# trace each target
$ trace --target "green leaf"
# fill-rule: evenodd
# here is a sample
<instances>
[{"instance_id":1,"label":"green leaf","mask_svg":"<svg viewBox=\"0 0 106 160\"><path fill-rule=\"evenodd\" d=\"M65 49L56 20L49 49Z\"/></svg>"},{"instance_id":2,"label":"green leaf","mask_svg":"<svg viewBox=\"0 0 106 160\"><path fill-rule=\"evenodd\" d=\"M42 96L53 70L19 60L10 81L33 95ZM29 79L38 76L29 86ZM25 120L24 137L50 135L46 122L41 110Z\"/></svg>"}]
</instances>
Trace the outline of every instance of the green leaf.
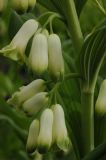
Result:
<instances>
[{"instance_id":1,"label":"green leaf","mask_svg":"<svg viewBox=\"0 0 106 160\"><path fill-rule=\"evenodd\" d=\"M95 31L88 36L85 40L84 44L82 48L81 55L81 71L84 78L87 83L88 86L92 85L92 83L95 83L95 80L98 74L101 67L103 61L106 54L106 44L105 46L106 40L106 21L104 22L100 25L100 26L95 29Z\"/></svg>"},{"instance_id":2,"label":"green leaf","mask_svg":"<svg viewBox=\"0 0 106 160\"><path fill-rule=\"evenodd\" d=\"M105 155L106 157L106 142L102 144L97 147L84 158L83 160L102 160L103 156Z\"/></svg>"}]
</instances>

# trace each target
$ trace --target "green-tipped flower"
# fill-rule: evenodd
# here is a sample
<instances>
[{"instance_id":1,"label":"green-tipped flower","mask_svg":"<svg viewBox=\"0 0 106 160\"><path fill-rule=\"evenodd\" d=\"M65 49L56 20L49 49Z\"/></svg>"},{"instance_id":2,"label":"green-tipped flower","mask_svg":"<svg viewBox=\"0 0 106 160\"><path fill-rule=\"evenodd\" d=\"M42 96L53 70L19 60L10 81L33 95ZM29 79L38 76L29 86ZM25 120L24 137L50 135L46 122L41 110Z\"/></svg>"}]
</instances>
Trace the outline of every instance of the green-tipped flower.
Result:
<instances>
[{"instance_id":1,"label":"green-tipped flower","mask_svg":"<svg viewBox=\"0 0 106 160\"><path fill-rule=\"evenodd\" d=\"M41 79L38 79L31 82L31 83L26 86L22 86L19 91L15 92L12 96L8 101L9 104L16 106L20 106L23 102L27 100L36 94L45 90L46 87L45 82L45 81Z\"/></svg>"},{"instance_id":2,"label":"green-tipped flower","mask_svg":"<svg viewBox=\"0 0 106 160\"><path fill-rule=\"evenodd\" d=\"M1 50L0 49L0 53L3 53L3 55L17 61L18 60L25 61L25 50L28 42L32 36L36 31L38 27L38 22L33 19L29 19L31 20L26 21L19 30L9 45L5 47Z\"/></svg>"},{"instance_id":3,"label":"green-tipped flower","mask_svg":"<svg viewBox=\"0 0 106 160\"><path fill-rule=\"evenodd\" d=\"M46 36L44 34L38 33L40 34L35 34L35 35L33 39L32 45L29 57L29 65L30 67L33 71L34 72L39 75L40 75L47 70L48 64L48 45Z\"/></svg>"},{"instance_id":4,"label":"green-tipped flower","mask_svg":"<svg viewBox=\"0 0 106 160\"><path fill-rule=\"evenodd\" d=\"M8 0L0 0L0 14L2 14L6 8L7 6Z\"/></svg>"},{"instance_id":5,"label":"green-tipped flower","mask_svg":"<svg viewBox=\"0 0 106 160\"><path fill-rule=\"evenodd\" d=\"M48 39L49 55L49 62L48 60L49 66L49 71L52 77L52 78L57 80L61 78L62 76L63 78L64 72L64 63L62 54L62 50L60 38L59 39L58 35L54 34L51 34Z\"/></svg>"},{"instance_id":6,"label":"green-tipped flower","mask_svg":"<svg viewBox=\"0 0 106 160\"><path fill-rule=\"evenodd\" d=\"M36 150L38 137L39 133L39 121L37 120L33 120L30 126L27 140L26 148L28 153L32 153Z\"/></svg>"},{"instance_id":7,"label":"green-tipped flower","mask_svg":"<svg viewBox=\"0 0 106 160\"><path fill-rule=\"evenodd\" d=\"M36 3L36 0L28 0L28 10L30 10L34 8Z\"/></svg>"},{"instance_id":8,"label":"green-tipped flower","mask_svg":"<svg viewBox=\"0 0 106 160\"><path fill-rule=\"evenodd\" d=\"M98 97L96 102L95 109L96 113L101 116L106 115L106 80L103 80L102 84L101 85Z\"/></svg>"},{"instance_id":9,"label":"green-tipped flower","mask_svg":"<svg viewBox=\"0 0 106 160\"><path fill-rule=\"evenodd\" d=\"M51 146L52 142L52 134L53 120L53 113L51 109L45 109L42 114L40 120L40 130L38 138L38 149L39 153L44 153L48 151Z\"/></svg>"},{"instance_id":10,"label":"green-tipped flower","mask_svg":"<svg viewBox=\"0 0 106 160\"><path fill-rule=\"evenodd\" d=\"M31 116L39 112L42 108L47 106L48 102L48 93L46 92L41 92L35 95L34 96L23 103L23 109L25 113L29 116Z\"/></svg>"},{"instance_id":11,"label":"green-tipped flower","mask_svg":"<svg viewBox=\"0 0 106 160\"><path fill-rule=\"evenodd\" d=\"M70 143L68 135L66 126L65 121L64 112L62 107L60 106L62 105L57 104L53 106L53 113L54 117L53 128L53 139L54 143L56 143L59 148L64 151L67 151L69 149L69 145Z\"/></svg>"},{"instance_id":12,"label":"green-tipped flower","mask_svg":"<svg viewBox=\"0 0 106 160\"><path fill-rule=\"evenodd\" d=\"M11 0L11 4L13 9L19 13L23 13L27 11L28 7L28 0Z\"/></svg>"}]
</instances>

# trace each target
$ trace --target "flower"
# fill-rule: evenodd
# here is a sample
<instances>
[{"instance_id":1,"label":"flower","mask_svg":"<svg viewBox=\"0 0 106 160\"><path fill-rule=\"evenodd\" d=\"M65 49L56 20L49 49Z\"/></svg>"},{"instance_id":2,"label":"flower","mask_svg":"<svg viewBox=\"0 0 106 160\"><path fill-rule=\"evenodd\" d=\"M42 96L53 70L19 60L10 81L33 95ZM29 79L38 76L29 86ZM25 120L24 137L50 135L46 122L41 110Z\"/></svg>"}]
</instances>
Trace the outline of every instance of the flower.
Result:
<instances>
[{"instance_id":1,"label":"flower","mask_svg":"<svg viewBox=\"0 0 106 160\"><path fill-rule=\"evenodd\" d=\"M0 49L0 53L1 53L5 56L11 58L11 59L16 61L21 60L23 62L25 62L25 50L28 42L32 36L36 31L38 27L38 22L33 19L29 19L31 20L28 20L24 23L15 36L12 40L10 44L5 47L1 50Z\"/></svg>"},{"instance_id":2,"label":"flower","mask_svg":"<svg viewBox=\"0 0 106 160\"><path fill-rule=\"evenodd\" d=\"M38 138L38 149L39 153L44 153L49 150L50 146L51 148L52 140L52 134L53 120L53 113L51 109L45 109L42 114L40 120L40 130Z\"/></svg>"},{"instance_id":3,"label":"flower","mask_svg":"<svg viewBox=\"0 0 106 160\"><path fill-rule=\"evenodd\" d=\"M63 78L64 72L64 65L62 53L62 50L60 38L59 39L58 35L54 34L52 34L48 37L48 41L49 55L49 62L48 60L49 66L49 71L52 77L52 78L57 80L61 78L62 76Z\"/></svg>"},{"instance_id":4,"label":"flower","mask_svg":"<svg viewBox=\"0 0 106 160\"><path fill-rule=\"evenodd\" d=\"M101 84L99 93L95 106L95 110L97 114L102 116L106 114L106 79L104 80L103 80L102 84Z\"/></svg>"},{"instance_id":5,"label":"flower","mask_svg":"<svg viewBox=\"0 0 106 160\"><path fill-rule=\"evenodd\" d=\"M25 113L29 116L31 116L37 113L44 107L48 104L48 93L46 92L41 92L37 94L32 97L26 101L24 102L22 106Z\"/></svg>"},{"instance_id":6,"label":"flower","mask_svg":"<svg viewBox=\"0 0 106 160\"><path fill-rule=\"evenodd\" d=\"M33 39L31 50L29 56L29 66L32 70L34 72L38 75L40 75L46 71L48 66L48 48L47 39L45 35L40 33L39 34L35 34L34 38Z\"/></svg>"},{"instance_id":7,"label":"flower","mask_svg":"<svg viewBox=\"0 0 106 160\"><path fill-rule=\"evenodd\" d=\"M59 148L64 151L67 151L69 149L69 145L70 143L68 135L66 126L65 121L64 112L62 107L60 106L62 105L56 104L52 106L53 110L54 121L53 122L53 139L54 143L56 143Z\"/></svg>"},{"instance_id":8,"label":"flower","mask_svg":"<svg viewBox=\"0 0 106 160\"><path fill-rule=\"evenodd\" d=\"M30 126L27 140L26 148L28 153L33 153L36 149L37 145L37 141L39 133L39 120L35 119L36 120L33 120Z\"/></svg>"},{"instance_id":9,"label":"flower","mask_svg":"<svg viewBox=\"0 0 106 160\"><path fill-rule=\"evenodd\" d=\"M27 100L36 94L40 92L45 90L46 87L45 82L45 81L41 79L38 79L31 82L31 83L26 86L22 86L19 90L20 91L15 92L12 96L8 101L9 104L16 106L20 106L23 102Z\"/></svg>"}]
</instances>

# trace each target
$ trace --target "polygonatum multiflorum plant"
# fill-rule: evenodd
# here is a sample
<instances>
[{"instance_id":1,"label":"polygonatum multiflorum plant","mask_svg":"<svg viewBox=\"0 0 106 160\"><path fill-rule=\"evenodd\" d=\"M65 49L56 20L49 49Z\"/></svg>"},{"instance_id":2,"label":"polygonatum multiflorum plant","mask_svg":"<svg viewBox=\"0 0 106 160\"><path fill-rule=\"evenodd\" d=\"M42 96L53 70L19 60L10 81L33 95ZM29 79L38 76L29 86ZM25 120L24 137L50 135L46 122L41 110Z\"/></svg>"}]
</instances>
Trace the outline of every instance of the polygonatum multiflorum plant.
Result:
<instances>
[{"instance_id":1,"label":"polygonatum multiflorum plant","mask_svg":"<svg viewBox=\"0 0 106 160\"><path fill-rule=\"evenodd\" d=\"M19 85L8 95L9 97L4 96L7 102L3 102L6 112L2 107L0 115L0 120L6 120L14 129L18 136L26 147L26 151L28 159L45 159L86 160L102 160L106 159L106 78L105 64L106 46L106 4L105 0L59 0L32 0L0 0L1 29L7 27L3 24L3 20L7 16L8 26L8 30L6 31L2 29L0 34L3 40L3 34L8 34L9 36L3 44L1 44L0 55L10 62L14 61L14 63L21 69L22 67L25 71L24 75L15 68L13 72L15 76L19 74L24 77L23 86ZM96 21L88 31L86 25L90 26L91 21L86 17L92 12L90 16L90 20L98 16ZM93 8L91 12L89 6L89 5ZM12 84L16 86L16 80ZM12 66L11 62L8 66ZM104 68L100 69L102 65Z\"/></svg>"}]
</instances>

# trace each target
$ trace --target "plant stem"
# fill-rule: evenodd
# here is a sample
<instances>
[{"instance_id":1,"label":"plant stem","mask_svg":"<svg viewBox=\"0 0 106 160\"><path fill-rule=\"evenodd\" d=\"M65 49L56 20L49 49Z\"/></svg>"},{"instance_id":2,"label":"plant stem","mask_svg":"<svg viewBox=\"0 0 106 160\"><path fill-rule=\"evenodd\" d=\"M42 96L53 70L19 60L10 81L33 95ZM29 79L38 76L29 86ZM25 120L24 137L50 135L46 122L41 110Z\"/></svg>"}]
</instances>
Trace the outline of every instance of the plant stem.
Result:
<instances>
[{"instance_id":1,"label":"plant stem","mask_svg":"<svg viewBox=\"0 0 106 160\"><path fill-rule=\"evenodd\" d=\"M81 30L80 24L78 18L75 6L74 0L67 0L65 1L66 5L66 16L68 24L69 30L70 33L72 37L72 41L75 49L75 51L79 53L83 43L83 36Z\"/></svg>"},{"instance_id":2,"label":"plant stem","mask_svg":"<svg viewBox=\"0 0 106 160\"><path fill-rule=\"evenodd\" d=\"M81 119L82 121L82 154L81 152L82 156L84 156L92 150L94 149L94 92L90 91L82 91L81 97L82 113Z\"/></svg>"}]
</instances>

